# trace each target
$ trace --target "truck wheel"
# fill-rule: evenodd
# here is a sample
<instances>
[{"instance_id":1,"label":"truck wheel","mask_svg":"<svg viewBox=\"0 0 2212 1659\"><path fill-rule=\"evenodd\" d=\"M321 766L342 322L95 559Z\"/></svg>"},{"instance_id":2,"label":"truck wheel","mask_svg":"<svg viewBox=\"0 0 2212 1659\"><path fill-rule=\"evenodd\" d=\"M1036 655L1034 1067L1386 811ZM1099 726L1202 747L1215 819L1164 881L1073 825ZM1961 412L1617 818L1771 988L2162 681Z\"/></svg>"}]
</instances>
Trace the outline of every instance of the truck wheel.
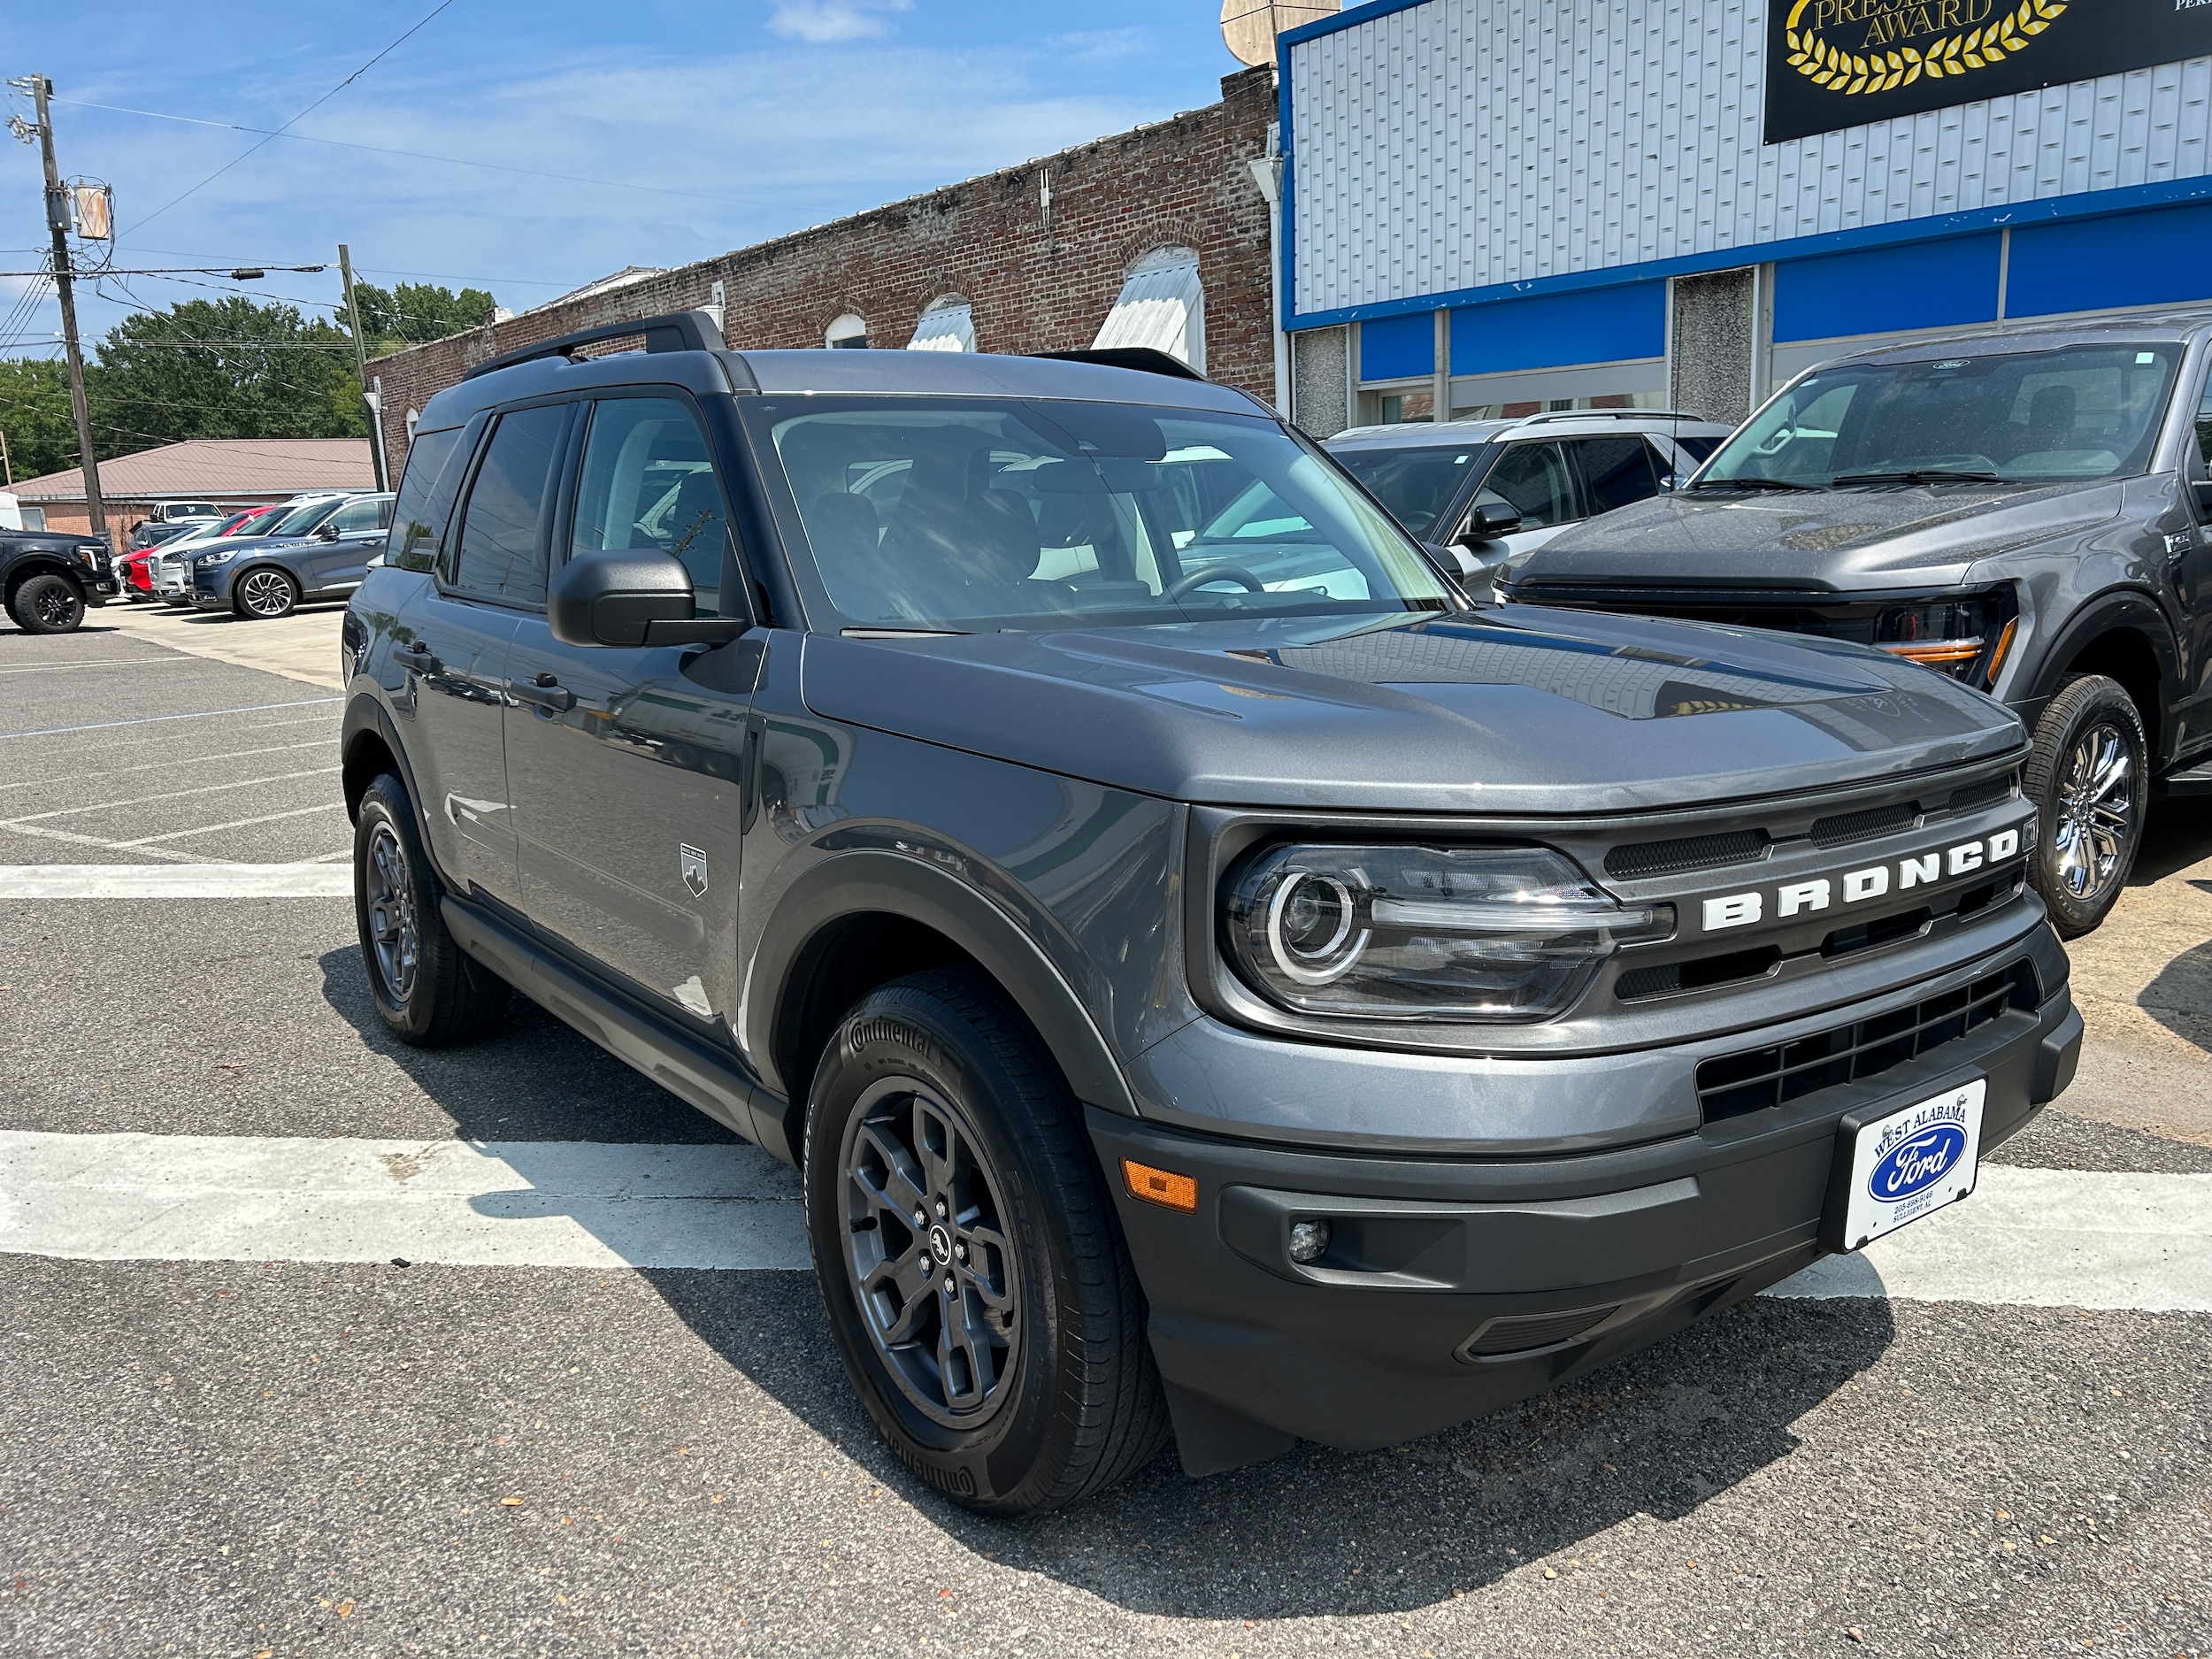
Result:
<instances>
[{"instance_id":1,"label":"truck wheel","mask_svg":"<svg viewBox=\"0 0 2212 1659\"><path fill-rule=\"evenodd\" d=\"M2107 676L2085 675L2065 681L2039 719L2024 778L2024 793L2039 809L2039 846L2029 864L2030 879L2047 902L2054 926L2062 938L2082 935L2100 926L2124 887L2137 854L2149 789L2147 744L2139 712L2124 687Z\"/></svg>"},{"instance_id":2,"label":"truck wheel","mask_svg":"<svg viewBox=\"0 0 2212 1659\"><path fill-rule=\"evenodd\" d=\"M923 1479L969 1509L1003 1516L1063 1506L1115 1483L1155 1457L1168 1436L1164 1401L1148 1342L1144 1302L1073 1101L1057 1068L1024 1018L986 978L971 970L940 968L882 986L846 1014L820 1060L809 1096L804 1141L804 1187L810 1246L833 1333L865 1406L895 1451Z\"/></svg>"},{"instance_id":3,"label":"truck wheel","mask_svg":"<svg viewBox=\"0 0 2212 1659\"><path fill-rule=\"evenodd\" d=\"M386 772L371 782L362 799L357 818L354 860L357 926L365 966L379 1014L396 1036L416 1047L433 1048L461 1042L488 1033L503 1021L511 993L507 982L462 951L443 923L438 906L440 888L423 850L411 803L400 778Z\"/></svg>"},{"instance_id":4,"label":"truck wheel","mask_svg":"<svg viewBox=\"0 0 2212 1659\"><path fill-rule=\"evenodd\" d=\"M289 614L299 602L300 588L288 574L276 567L263 567L248 572L238 580L234 589L232 610L241 618L273 619Z\"/></svg>"},{"instance_id":5,"label":"truck wheel","mask_svg":"<svg viewBox=\"0 0 2212 1659\"><path fill-rule=\"evenodd\" d=\"M50 572L33 575L19 585L9 603L9 612L20 628L29 634L53 634L73 631L81 624L87 609L81 594L66 578Z\"/></svg>"}]
</instances>

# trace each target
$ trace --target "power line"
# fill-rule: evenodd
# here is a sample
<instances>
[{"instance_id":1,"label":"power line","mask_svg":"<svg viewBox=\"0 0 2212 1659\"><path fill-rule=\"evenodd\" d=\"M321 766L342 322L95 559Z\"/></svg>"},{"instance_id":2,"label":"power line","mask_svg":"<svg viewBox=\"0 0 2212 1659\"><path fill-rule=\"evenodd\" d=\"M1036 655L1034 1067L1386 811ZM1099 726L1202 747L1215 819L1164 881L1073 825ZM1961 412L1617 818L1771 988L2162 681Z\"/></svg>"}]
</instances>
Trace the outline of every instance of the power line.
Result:
<instances>
[{"instance_id":1,"label":"power line","mask_svg":"<svg viewBox=\"0 0 2212 1659\"><path fill-rule=\"evenodd\" d=\"M767 208L774 204L760 201L626 181L574 175L479 160L291 133L283 129L260 129L235 123L77 100L56 99L81 107L261 135L264 143L279 136L303 142L351 149L372 153L495 171L524 176L631 191L638 191L740 206Z\"/></svg>"},{"instance_id":2,"label":"power line","mask_svg":"<svg viewBox=\"0 0 2212 1659\"><path fill-rule=\"evenodd\" d=\"M442 0L433 10L326 94L224 165L137 222L116 239L130 234L177 205L265 147L298 121L330 100L453 4L453 0Z\"/></svg>"}]
</instances>

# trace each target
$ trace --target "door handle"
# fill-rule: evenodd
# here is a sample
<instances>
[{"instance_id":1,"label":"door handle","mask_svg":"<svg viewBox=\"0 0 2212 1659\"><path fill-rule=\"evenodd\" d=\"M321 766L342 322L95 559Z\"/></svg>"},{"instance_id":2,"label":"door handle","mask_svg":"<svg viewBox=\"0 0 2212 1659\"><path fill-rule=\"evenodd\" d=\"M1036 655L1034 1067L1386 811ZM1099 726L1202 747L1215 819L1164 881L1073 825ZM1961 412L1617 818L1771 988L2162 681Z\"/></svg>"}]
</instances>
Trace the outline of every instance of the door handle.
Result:
<instances>
[{"instance_id":1,"label":"door handle","mask_svg":"<svg viewBox=\"0 0 2212 1659\"><path fill-rule=\"evenodd\" d=\"M405 667L423 674L436 674L440 670L439 661L428 646L419 641L394 647L391 655Z\"/></svg>"},{"instance_id":2,"label":"door handle","mask_svg":"<svg viewBox=\"0 0 2212 1659\"><path fill-rule=\"evenodd\" d=\"M549 712L565 712L573 706L575 700L573 693L559 685L557 678L549 672L539 672L531 682L510 681L508 688L511 695L518 702L528 703Z\"/></svg>"}]
</instances>

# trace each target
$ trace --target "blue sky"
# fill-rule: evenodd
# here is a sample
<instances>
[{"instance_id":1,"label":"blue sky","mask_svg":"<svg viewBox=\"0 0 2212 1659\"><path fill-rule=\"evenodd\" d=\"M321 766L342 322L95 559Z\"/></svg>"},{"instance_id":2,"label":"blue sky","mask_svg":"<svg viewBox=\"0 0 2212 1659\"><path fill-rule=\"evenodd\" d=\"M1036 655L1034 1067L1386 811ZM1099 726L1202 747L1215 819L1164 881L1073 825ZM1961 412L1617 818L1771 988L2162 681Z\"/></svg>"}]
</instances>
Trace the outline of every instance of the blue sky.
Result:
<instances>
[{"instance_id":1,"label":"blue sky","mask_svg":"<svg viewBox=\"0 0 2212 1659\"><path fill-rule=\"evenodd\" d=\"M430 280L484 287L518 311L631 263L672 266L1210 103L1235 64L1221 43L1214 0L1120 0L1112 8L959 0L457 0L291 129L205 183L268 130L283 126L422 19L437 0L359 0L342 5L241 0L104 0L38 6L25 0L0 11L0 80L42 72L55 82L61 167L115 187L120 266L334 263L325 275L273 273L244 290L327 305L338 293L334 247L342 239L369 280ZM0 271L27 271L43 261L38 151L0 134ZM211 290L157 277L81 290L81 320L93 341L137 302L156 308ZM18 352L49 349L59 316L50 297L0 334ZM14 309L25 282L0 276L0 320ZM117 113L104 104L229 127ZM527 172L388 154L396 150Z\"/></svg>"}]
</instances>

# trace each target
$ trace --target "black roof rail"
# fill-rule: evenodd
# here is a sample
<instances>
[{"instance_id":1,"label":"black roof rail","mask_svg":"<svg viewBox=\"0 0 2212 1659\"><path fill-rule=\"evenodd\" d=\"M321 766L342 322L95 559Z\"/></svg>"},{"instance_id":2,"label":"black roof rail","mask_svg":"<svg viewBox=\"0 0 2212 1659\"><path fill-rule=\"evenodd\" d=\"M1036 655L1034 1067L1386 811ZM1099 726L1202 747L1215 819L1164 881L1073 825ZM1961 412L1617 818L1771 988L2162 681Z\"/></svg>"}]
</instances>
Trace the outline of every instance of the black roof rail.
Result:
<instances>
[{"instance_id":1,"label":"black roof rail","mask_svg":"<svg viewBox=\"0 0 2212 1659\"><path fill-rule=\"evenodd\" d=\"M1123 346L1066 349L1024 354L1033 357L1101 365L1205 383L1208 377L1169 353L1153 347Z\"/></svg>"},{"instance_id":2,"label":"black roof rail","mask_svg":"<svg viewBox=\"0 0 2212 1659\"><path fill-rule=\"evenodd\" d=\"M642 334L648 353L688 350L725 350L724 336L710 313L695 310L603 325L571 333L496 356L468 369L461 379L467 380L531 361L554 357L569 358L578 348L611 339Z\"/></svg>"}]
</instances>

